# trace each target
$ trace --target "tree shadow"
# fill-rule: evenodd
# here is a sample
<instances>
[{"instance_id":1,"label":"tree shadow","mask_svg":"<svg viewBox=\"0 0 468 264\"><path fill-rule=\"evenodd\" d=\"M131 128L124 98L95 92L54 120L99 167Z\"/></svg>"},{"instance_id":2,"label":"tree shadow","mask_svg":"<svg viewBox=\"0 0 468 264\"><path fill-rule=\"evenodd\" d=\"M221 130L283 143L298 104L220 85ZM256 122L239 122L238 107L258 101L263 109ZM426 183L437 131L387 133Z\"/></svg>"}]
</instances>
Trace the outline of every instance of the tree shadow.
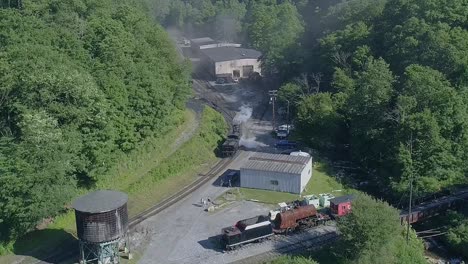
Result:
<instances>
[{"instance_id":1,"label":"tree shadow","mask_svg":"<svg viewBox=\"0 0 468 264\"><path fill-rule=\"evenodd\" d=\"M43 230L37 230L29 233L17 240L13 246L13 251L15 255L29 256L48 263L73 263L77 260L79 253L78 240L71 234L62 229L45 229Z\"/></svg>"},{"instance_id":2,"label":"tree shadow","mask_svg":"<svg viewBox=\"0 0 468 264\"><path fill-rule=\"evenodd\" d=\"M215 180L212 184L213 186L224 187L240 187L240 171L238 170L228 169Z\"/></svg>"}]
</instances>

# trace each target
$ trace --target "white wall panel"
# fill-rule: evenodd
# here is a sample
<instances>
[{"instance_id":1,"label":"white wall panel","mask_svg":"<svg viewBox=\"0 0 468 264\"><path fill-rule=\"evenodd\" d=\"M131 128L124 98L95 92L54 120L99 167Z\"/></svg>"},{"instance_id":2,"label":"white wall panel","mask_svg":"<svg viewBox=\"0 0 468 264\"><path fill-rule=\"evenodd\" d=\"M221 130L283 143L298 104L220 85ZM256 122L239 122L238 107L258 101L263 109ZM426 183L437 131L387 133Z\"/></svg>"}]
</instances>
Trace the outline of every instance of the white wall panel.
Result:
<instances>
[{"instance_id":1,"label":"white wall panel","mask_svg":"<svg viewBox=\"0 0 468 264\"><path fill-rule=\"evenodd\" d=\"M243 66L245 66L252 65L254 68L254 72L257 72L261 74L261 67L260 62L256 59L242 59L238 60L221 62L216 62L215 65L215 70L216 74L232 74L234 70L239 70L240 72L240 76L243 76Z\"/></svg>"}]
</instances>

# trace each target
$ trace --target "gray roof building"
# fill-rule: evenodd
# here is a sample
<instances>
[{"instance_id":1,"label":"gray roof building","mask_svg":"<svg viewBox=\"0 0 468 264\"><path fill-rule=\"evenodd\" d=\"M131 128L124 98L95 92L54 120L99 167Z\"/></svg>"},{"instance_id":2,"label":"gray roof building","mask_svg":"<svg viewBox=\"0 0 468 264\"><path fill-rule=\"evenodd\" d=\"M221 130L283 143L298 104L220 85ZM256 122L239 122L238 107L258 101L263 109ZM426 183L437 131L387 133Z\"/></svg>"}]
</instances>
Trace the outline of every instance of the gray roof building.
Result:
<instances>
[{"instance_id":1,"label":"gray roof building","mask_svg":"<svg viewBox=\"0 0 468 264\"><path fill-rule=\"evenodd\" d=\"M271 190L284 192L297 193L301 193L312 176L312 158L310 157L285 155L281 154L260 153L256 153L250 157L240 169L241 175L241 182L240 183L241 187Z\"/></svg>"},{"instance_id":2,"label":"gray roof building","mask_svg":"<svg viewBox=\"0 0 468 264\"><path fill-rule=\"evenodd\" d=\"M218 47L216 48L205 49L201 51L201 52L212 61L215 62L229 61L245 59L258 59L261 57L262 53L256 50L252 49L241 48L235 47Z\"/></svg>"},{"instance_id":3,"label":"gray roof building","mask_svg":"<svg viewBox=\"0 0 468 264\"><path fill-rule=\"evenodd\" d=\"M243 167L245 169L266 171L296 174L300 174L310 159L310 157L298 156L293 156L280 154L260 153L252 155Z\"/></svg>"}]
</instances>

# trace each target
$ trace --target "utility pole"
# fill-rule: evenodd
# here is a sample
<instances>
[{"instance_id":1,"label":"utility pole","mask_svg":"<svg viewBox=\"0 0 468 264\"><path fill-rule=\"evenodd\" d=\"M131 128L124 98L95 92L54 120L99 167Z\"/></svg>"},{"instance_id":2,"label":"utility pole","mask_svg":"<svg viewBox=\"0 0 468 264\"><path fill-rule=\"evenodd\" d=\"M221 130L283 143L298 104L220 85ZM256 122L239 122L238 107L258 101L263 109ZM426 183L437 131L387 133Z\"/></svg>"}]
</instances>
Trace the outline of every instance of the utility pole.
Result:
<instances>
[{"instance_id":1,"label":"utility pole","mask_svg":"<svg viewBox=\"0 0 468 264\"><path fill-rule=\"evenodd\" d=\"M288 133L289 135L290 123L290 110L289 112L290 106L290 102L289 100L285 100L287 101L287 125Z\"/></svg>"},{"instance_id":2,"label":"utility pole","mask_svg":"<svg viewBox=\"0 0 468 264\"><path fill-rule=\"evenodd\" d=\"M409 244L409 240L410 222L410 217L412 217L412 202L413 184L413 173L412 154L412 133L411 131L410 138L410 146L409 144L410 150L410 160L411 164L410 171L410 188L409 207L407 221L407 231L406 238L407 244Z\"/></svg>"},{"instance_id":3,"label":"utility pole","mask_svg":"<svg viewBox=\"0 0 468 264\"><path fill-rule=\"evenodd\" d=\"M275 103L277 95L277 90L269 90L270 100L271 105L272 103L272 116L273 130L277 129L276 128L275 111Z\"/></svg>"}]
</instances>

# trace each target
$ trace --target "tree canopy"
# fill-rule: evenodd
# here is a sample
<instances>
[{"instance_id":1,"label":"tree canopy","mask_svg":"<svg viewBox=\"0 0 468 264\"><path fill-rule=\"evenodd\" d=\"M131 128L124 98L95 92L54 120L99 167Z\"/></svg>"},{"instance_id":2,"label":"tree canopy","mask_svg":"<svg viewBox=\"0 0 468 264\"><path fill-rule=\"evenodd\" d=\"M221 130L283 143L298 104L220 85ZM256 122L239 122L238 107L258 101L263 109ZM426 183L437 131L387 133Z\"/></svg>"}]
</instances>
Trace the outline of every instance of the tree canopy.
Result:
<instances>
[{"instance_id":1,"label":"tree canopy","mask_svg":"<svg viewBox=\"0 0 468 264\"><path fill-rule=\"evenodd\" d=\"M185 64L180 63L176 52L162 27L153 24L137 2L80 0L76 1L4 1L0 13L0 184L0 240L13 238L31 229L42 219L53 216L60 212L75 194L78 186L93 186L115 162L117 155L136 149L145 138L154 137L177 125L181 111L190 92L188 69Z\"/></svg>"},{"instance_id":2,"label":"tree canopy","mask_svg":"<svg viewBox=\"0 0 468 264\"><path fill-rule=\"evenodd\" d=\"M316 42L304 42L302 65L298 66L304 72L289 77L290 82L301 76L306 76L306 81L294 88L297 92L295 96L291 86L284 85L278 93L287 95L298 109L296 119L300 136L314 147L325 151L334 150L346 150L349 159L357 164L374 179L388 198L400 199L402 192L406 192L410 176L415 178L416 196L439 191L447 187L468 182L468 167L465 161L468 151L467 128L468 120L467 81L468 73L468 26L466 1L424 0L350 0L337 3L324 10L320 2L308 1L309 10L317 10L313 13L301 13L306 19L304 34L314 35ZM322 75L319 93L304 94L302 91L315 82L318 73ZM317 26L309 23L313 22L322 24L321 32L317 33Z\"/></svg>"},{"instance_id":3,"label":"tree canopy","mask_svg":"<svg viewBox=\"0 0 468 264\"><path fill-rule=\"evenodd\" d=\"M334 247L334 253L341 257L343 263L425 263L423 242L417 238L415 232L411 230L409 244L407 245L405 239L405 228L400 224L398 211L384 202L375 200L369 196L361 194L353 201L352 212L338 221L338 227L342 235L339 244Z\"/></svg>"}]
</instances>

